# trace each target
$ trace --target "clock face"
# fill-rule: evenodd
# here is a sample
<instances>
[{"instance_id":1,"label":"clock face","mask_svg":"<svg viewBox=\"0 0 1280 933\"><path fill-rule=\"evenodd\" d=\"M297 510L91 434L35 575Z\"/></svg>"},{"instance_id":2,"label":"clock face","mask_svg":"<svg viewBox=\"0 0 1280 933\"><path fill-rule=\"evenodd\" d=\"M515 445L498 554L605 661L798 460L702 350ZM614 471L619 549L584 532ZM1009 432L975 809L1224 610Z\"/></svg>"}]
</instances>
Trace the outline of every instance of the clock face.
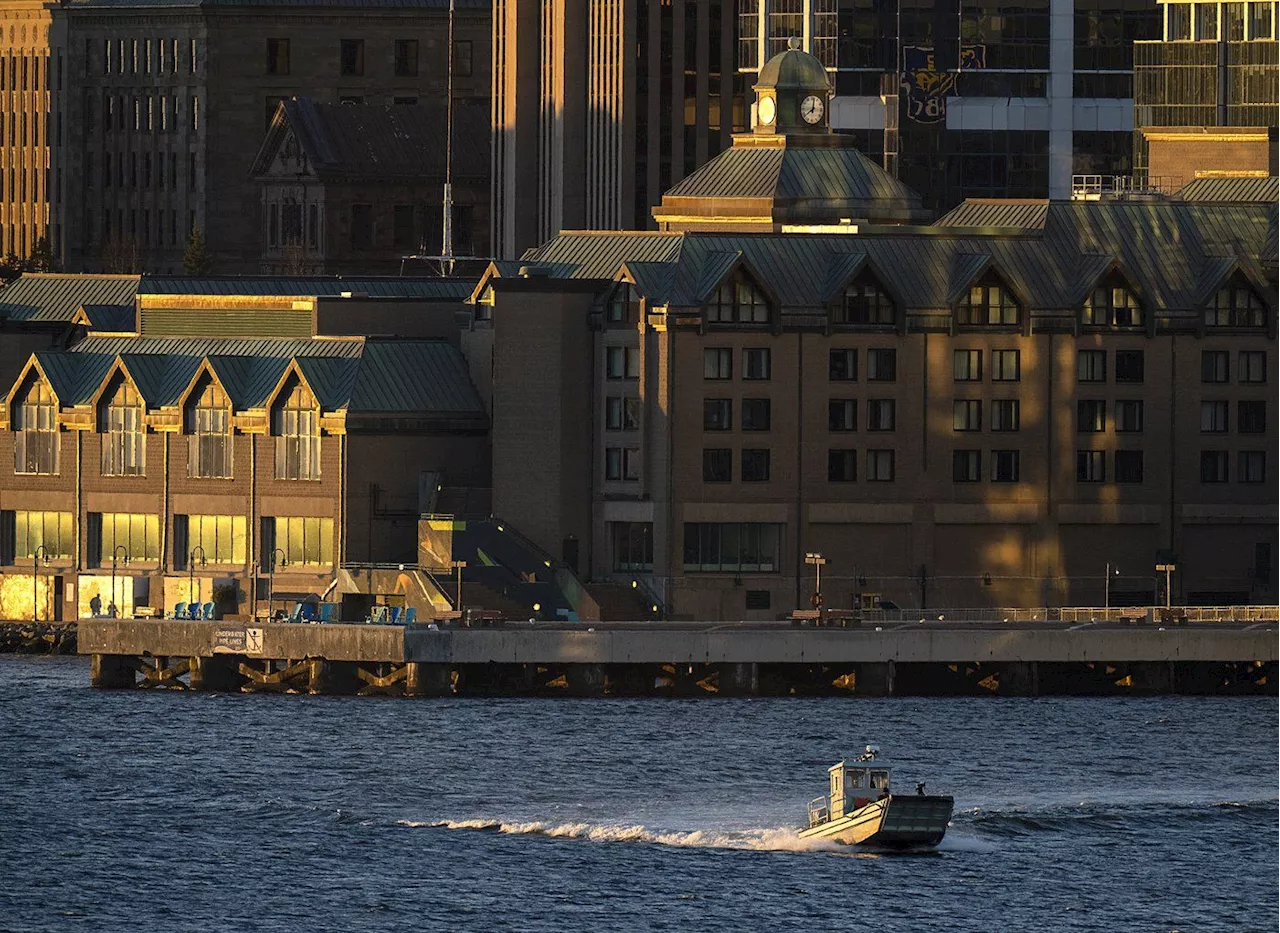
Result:
<instances>
[{"instance_id":1,"label":"clock face","mask_svg":"<svg viewBox=\"0 0 1280 933\"><path fill-rule=\"evenodd\" d=\"M825 109L823 100L817 96L811 95L802 100L800 109L802 118L809 124L817 124L822 118Z\"/></svg>"},{"instance_id":2,"label":"clock face","mask_svg":"<svg viewBox=\"0 0 1280 933\"><path fill-rule=\"evenodd\" d=\"M757 106L757 114L760 124L769 125L773 123L776 115L776 106L773 97L763 97L759 102Z\"/></svg>"}]
</instances>

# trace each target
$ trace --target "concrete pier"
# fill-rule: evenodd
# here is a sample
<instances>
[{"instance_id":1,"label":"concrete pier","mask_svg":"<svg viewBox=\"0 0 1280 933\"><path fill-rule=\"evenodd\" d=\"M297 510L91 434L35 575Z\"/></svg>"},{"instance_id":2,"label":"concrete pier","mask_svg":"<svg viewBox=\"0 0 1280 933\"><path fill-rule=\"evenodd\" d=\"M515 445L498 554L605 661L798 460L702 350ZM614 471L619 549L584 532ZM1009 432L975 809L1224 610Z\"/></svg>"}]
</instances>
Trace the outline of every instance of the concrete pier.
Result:
<instances>
[{"instance_id":1,"label":"concrete pier","mask_svg":"<svg viewBox=\"0 0 1280 933\"><path fill-rule=\"evenodd\" d=\"M178 689L414 696L819 696L1004 696L1276 693L1277 623L1107 626L1042 623L910 623L887 627L799 628L786 623L700 624L696 623L576 624L520 623L481 628L183 622L163 620L87 620L80 623L79 651L93 656L91 683L101 688L148 687Z\"/></svg>"}]
</instances>

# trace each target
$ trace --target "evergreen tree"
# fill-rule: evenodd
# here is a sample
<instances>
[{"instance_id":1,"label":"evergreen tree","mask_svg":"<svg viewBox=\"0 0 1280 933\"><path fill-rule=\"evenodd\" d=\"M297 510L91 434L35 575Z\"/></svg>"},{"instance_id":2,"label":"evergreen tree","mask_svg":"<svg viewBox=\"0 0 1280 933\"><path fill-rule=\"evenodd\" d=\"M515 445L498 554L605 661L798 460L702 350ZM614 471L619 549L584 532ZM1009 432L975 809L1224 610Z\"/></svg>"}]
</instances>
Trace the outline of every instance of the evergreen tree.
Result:
<instances>
[{"instance_id":1,"label":"evergreen tree","mask_svg":"<svg viewBox=\"0 0 1280 933\"><path fill-rule=\"evenodd\" d=\"M185 250L183 264L183 271L185 275L206 275L210 273L212 262L206 251L200 229L193 225Z\"/></svg>"},{"instance_id":2,"label":"evergreen tree","mask_svg":"<svg viewBox=\"0 0 1280 933\"><path fill-rule=\"evenodd\" d=\"M35 244L27 264L30 271L39 272L51 272L55 271L54 259L50 242L47 235L42 235Z\"/></svg>"}]
</instances>

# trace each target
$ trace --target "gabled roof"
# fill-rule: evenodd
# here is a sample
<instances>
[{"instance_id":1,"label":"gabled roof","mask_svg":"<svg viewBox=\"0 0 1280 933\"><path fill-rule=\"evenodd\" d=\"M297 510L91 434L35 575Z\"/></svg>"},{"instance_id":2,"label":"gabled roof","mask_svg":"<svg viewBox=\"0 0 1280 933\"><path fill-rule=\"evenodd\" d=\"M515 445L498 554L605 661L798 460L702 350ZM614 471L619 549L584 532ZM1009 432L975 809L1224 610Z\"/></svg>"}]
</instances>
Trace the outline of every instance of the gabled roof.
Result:
<instances>
[{"instance_id":1,"label":"gabled roof","mask_svg":"<svg viewBox=\"0 0 1280 933\"><path fill-rule=\"evenodd\" d=\"M131 305L140 280L139 275L91 275L48 273L25 273L0 290L0 319L36 323L71 323L84 305Z\"/></svg>"},{"instance_id":2,"label":"gabled roof","mask_svg":"<svg viewBox=\"0 0 1280 933\"><path fill-rule=\"evenodd\" d=\"M136 313L134 304L85 304L72 319L72 323L81 324L95 331L113 333L134 333L136 325Z\"/></svg>"},{"instance_id":3,"label":"gabled roof","mask_svg":"<svg viewBox=\"0 0 1280 933\"><path fill-rule=\"evenodd\" d=\"M62 406L71 406L87 404L109 372L115 360L114 356L94 355L79 359L73 355L50 350L41 350L34 354L35 361L48 380L50 387Z\"/></svg>"},{"instance_id":4,"label":"gabled roof","mask_svg":"<svg viewBox=\"0 0 1280 933\"><path fill-rule=\"evenodd\" d=\"M366 343L358 374L350 391L350 409L354 412L383 413L406 413L426 411L436 415L460 417L484 416L485 408L470 378L465 360L457 349L440 341L371 340Z\"/></svg>"}]
</instances>

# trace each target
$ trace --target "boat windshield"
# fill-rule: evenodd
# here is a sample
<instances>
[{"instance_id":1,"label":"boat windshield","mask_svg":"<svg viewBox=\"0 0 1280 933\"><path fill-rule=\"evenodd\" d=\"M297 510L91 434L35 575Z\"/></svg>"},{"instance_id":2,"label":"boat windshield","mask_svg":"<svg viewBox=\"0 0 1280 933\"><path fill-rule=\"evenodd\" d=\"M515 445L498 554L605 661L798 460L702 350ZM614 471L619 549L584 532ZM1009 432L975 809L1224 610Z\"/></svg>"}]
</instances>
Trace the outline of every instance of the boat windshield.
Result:
<instances>
[{"instance_id":1,"label":"boat windshield","mask_svg":"<svg viewBox=\"0 0 1280 933\"><path fill-rule=\"evenodd\" d=\"M880 770L870 771L870 785L873 789L880 790L887 790L889 783L889 772Z\"/></svg>"},{"instance_id":2,"label":"boat windshield","mask_svg":"<svg viewBox=\"0 0 1280 933\"><path fill-rule=\"evenodd\" d=\"M856 789L866 787L866 772L862 769L847 769L846 774L846 789Z\"/></svg>"}]
</instances>

